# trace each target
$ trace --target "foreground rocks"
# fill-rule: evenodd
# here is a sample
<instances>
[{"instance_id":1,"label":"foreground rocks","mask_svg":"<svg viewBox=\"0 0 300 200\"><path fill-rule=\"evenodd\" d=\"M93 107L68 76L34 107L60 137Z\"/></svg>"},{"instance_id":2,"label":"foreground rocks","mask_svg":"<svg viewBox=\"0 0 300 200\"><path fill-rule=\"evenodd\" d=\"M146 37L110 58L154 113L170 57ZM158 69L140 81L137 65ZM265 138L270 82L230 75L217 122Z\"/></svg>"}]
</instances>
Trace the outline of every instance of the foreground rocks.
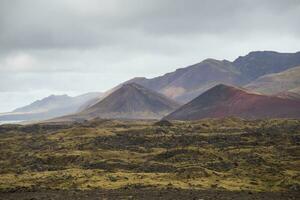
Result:
<instances>
[{"instance_id":1,"label":"foreground rocks","mask_svg":"<svg viewBox=\"0 0 300 200\"><path fill-rule=\"evenodd\" d=\"M0 193L0 200L16 200L14 199L23 200L76 200L100 200L104 199L109 200L123 199L150 200L160 199L161 200L181 200L185 199L198 200L258 200L262 199L269 200L296 200L300 198L299 193L291 192L287 193L274 192L275 193L269 192L256 193L243 191L239 192L218 191L206 190L191 190L169 189L163 189L159 190L154 188L147 189L130 189L108 190L103 190L81 191L75 190L59 191L52 191L28 192Z\"/></svg>"}]
</instances>

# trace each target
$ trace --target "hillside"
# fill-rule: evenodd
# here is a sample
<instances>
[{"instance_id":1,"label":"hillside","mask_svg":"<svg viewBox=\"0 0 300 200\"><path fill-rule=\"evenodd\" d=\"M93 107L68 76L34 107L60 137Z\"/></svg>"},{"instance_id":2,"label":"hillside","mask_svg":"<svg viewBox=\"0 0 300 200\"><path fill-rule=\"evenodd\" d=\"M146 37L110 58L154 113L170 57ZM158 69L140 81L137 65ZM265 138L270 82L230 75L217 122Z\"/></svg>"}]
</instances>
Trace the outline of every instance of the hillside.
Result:
<instances>
[{"instance_id":1,"label":"hillside","mask_svg":"<svg viewBox=\"0 0 300 200\"><path fill-rule=\"evenodd\" d=\"M156 92L150 90L146 88L135 83L130 83L124 85L106 97L104 99L85 110L77 114L78 116L90 118L98 117L102 118L119 119L148 119L159 118L173 111L180 106L179 104L172 100Z\"/></svg>"},{"instance_id":2,"label":"hillside","mask_svg":"<svg viewBox=\"0 0 300 200\"><path fill-rule=\"evenodd\" d=\"M264 94L275 95L279 93L292 92L293 89L295 93L297 93L296 88L300 87L300 66L299 66L277 73L269 74L261 77L247 85L244 87L246 88L253 91L259 92Z\"/></svg>"},{"instance_id":3,"label":"hillside","mask_svg":"<svg viewBox=\"0 0 300 200\"><path fill-rule=\"evenodd\" d=\"M286 99L273 96L268 96L254 93L250 93L242 89L221 84L212 88L172 113L165 117L166 119L187 120L196 120L204 118L219 118L233 116L251 119L272 118L300 118L300 101L290 99Z\"/></svg>"}]
</instances>

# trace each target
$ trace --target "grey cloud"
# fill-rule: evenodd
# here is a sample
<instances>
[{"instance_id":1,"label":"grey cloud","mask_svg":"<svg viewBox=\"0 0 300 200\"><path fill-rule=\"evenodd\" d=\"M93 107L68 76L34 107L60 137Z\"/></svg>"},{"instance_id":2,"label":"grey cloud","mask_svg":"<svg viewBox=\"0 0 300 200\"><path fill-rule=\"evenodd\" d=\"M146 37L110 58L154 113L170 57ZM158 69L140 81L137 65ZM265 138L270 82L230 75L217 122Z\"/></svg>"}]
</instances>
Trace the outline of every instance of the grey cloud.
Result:
<instances>
[{"instance_id":1,"label":"grey cloud","mask_svg":"<svg viewBox=\"0 0 300 200\"><path fill-rule=\"evenodd\" d=\"M253 0L249 1L241 0L225 0L221 1L201 0L190 0L186 1L178 0L156 0L150 1L128 0L99 1L95 0L87 1L78 0L72 1L65 1L57 0L47 1L43 0L37 1L32 0L26 1L3 0L0 12L1 17L0 26L2 31L0 38L1 48L12 49L19 48L23 49L30 48L86 48L115 45L122 45L127 46L129 41L134 41L136 37L147 37L147 35L157 35L154 37L185 35L189 35L194 34L198 35L213 34L218 35L229 34L238 35L250 33L258 29L271 33L276 30L281 32L292 33L300 35L299 28L297 24L297 20L290 20L299 18L300 9L298 0L289 0L285 1L277 0Z\"/></svg>"},{"instance_id":2,"label":"grey cloud","mask_svg":"<svg viewBox=\"0 0 300 200\"><path fill-rule=\"evenodd\" d=\"M127 79L137 76L153 77L200 61L208 57L220 59L233 59L254 50L269 50L294 52L300 50L300 26L298 25L300 17L300 0L294 0L87 0L0 0L0 109L6 106L5 94L9 94L16 104L19 96L20 106L25 102L21 99L36 99L47 93L63 93L76 94L89 91L104 91Z\"/></svg>"}]
</instances>

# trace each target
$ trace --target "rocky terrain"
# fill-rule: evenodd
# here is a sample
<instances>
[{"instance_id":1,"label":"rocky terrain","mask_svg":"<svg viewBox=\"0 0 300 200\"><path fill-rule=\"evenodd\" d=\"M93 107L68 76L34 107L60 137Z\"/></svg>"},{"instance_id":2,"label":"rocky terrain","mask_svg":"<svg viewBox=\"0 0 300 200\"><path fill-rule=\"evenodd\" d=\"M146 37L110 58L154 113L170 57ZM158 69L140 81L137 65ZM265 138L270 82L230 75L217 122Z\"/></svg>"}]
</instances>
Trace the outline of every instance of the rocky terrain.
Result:
<instances>
[{"instance_id":1,"label":"rocky terrain","mask_svg":"<svg viewBox=\"0 0 300 200\"><path fill-rule=\"evenodd\" d=\"M234 118L226 119L205 119L198 121L185 122L179 121L135 121L93 120L80 123L50 123L26 125L0 125L0 199L153 199L299 199L300 180L299 161L300 129L300 121L291 119L245 120Z\"/></svg>"}]
</instances>

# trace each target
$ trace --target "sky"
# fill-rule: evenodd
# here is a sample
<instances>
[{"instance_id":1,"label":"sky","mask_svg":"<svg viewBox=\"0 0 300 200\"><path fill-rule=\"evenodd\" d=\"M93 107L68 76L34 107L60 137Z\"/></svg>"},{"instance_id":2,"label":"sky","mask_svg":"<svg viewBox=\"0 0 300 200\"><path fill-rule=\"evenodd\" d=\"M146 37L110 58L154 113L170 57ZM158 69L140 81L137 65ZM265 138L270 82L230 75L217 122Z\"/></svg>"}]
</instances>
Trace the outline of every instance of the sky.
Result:
<instances>
[{"instance_id":1,"label":"sky","mask_svg":"<svg viewBox=\"0 0 300 200\"><path fill-rule=\"evenodd\" d=\"M199 62L204 59L209 58L233 60L239 56L255 50L270 50L282 52L293 52L300 51L300 0L150 0L25 0L0 0L0 112L6 112L52 94L67 94L72 96L93 91L105 91L124 81L136 77L153 77Z\"/></svg>"}]
</instances>

